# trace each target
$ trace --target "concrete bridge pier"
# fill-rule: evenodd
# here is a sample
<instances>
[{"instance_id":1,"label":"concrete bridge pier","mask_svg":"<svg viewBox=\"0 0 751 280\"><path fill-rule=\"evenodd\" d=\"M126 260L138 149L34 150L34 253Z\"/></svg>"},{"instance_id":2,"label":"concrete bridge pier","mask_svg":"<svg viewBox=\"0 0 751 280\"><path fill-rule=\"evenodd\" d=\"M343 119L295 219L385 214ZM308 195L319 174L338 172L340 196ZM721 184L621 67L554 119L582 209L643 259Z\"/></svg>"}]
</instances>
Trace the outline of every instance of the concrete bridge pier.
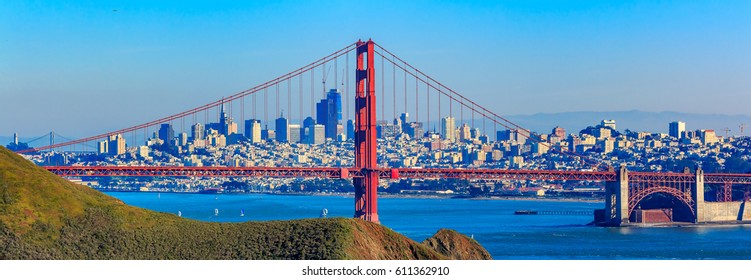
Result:
<instances>
[{"instance_id":1,"label":"concrete bridge pier","mask_svg":"<svg viewBox=\"0 0 751 280\"><path fill-rule=\"evenodd\" d=\"M694 209L695 218L694 223L699 223L707 221L705 214L704 185L704 173L700 166L698 167L695 174L695 184L693 184L691 191L692 198L694 202Z\"/></svg>"},{"instance_id":2,"label":"concrete bridge pier","mask_svg":"<svg viewBox=\"0 0 751 280\"><path fill-rule=\"evenodd\" d=\"M616 181L606 183L606 203L605 214L606 224L613 226L620 226L625 223L629 223L629 215L628 211L629 199L629 189L628 172L625 166L621 166L618 173Z\"/></svg>"}]
</instances>

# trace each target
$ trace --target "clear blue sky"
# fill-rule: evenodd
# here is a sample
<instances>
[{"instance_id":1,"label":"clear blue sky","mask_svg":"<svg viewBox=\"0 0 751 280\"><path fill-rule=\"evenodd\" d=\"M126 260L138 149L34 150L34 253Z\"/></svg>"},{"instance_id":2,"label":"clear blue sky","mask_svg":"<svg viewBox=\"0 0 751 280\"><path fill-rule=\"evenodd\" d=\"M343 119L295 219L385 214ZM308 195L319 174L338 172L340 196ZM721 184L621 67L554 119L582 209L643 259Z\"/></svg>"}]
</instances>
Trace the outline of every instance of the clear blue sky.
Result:
<instances>
[{"instance_id":1,"label":"clear blue sky","mask_svg":"<svg viewBox=\"0 0 751 280\"><path fill-rule=\"evenodd\" d=\"M280 1L0 1L0 136L18 132L26 136L37 136L53 129L61 134L78 137L125 127L179 112L246 89L315 60L361 38L371 38L447 85L503 115L592 110L632 110L748 114L751 101L751 1L474 1L368 1Z\"/></svg>"}]
</instances>

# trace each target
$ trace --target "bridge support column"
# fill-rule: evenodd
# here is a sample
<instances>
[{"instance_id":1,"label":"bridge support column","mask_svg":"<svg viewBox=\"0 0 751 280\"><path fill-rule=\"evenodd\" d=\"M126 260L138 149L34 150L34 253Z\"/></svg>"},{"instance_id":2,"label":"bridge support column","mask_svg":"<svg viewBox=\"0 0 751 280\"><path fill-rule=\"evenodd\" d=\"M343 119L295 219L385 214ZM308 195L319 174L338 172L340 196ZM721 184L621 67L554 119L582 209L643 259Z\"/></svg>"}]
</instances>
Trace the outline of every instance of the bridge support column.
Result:
<instances>
[{"instance_id":1,"label":"bridge support column","mask_svg":"<svg viewBox=\"0 0 751 280\"><path fill-rule=\"evenodd\" d=\"M629 222L629 215L628 211L629 203L629 187L628 172L625 166L621 166L618 173L616 181L606 183L606 220L609 225L614 226L618 226Z\"/></svg>"},{"instance_id":2,"label":"bridge support column","mask_svg":"<svg viewBox=\"0 0 751 280\"><path fill-rule=\"evenodd\" d=\"M706 220L704 208L705 203L704 194L704 173L700 166L698 167L695 174L695 184L693 184L691 191L693 202L694 200L694 208L695 218L694 222L697 223L705 222Z\"/></svg>"},{"instance_id":3,"label":"bridge support column","mask_svg":"<svg viewBox=\"0 0 751 280\"><path fill-rule=\"evenodd\" d=\"M374 42L370 40L366 42L357 41L357 57L355 111L355 167L363 171L364 178L353 178L355 193L355 213L354 217L377 223L379 222L377 210L377 191L379 176L376 170L377 166L376 111L375 86L375 62Z\"/></svg>"}]
</instances>

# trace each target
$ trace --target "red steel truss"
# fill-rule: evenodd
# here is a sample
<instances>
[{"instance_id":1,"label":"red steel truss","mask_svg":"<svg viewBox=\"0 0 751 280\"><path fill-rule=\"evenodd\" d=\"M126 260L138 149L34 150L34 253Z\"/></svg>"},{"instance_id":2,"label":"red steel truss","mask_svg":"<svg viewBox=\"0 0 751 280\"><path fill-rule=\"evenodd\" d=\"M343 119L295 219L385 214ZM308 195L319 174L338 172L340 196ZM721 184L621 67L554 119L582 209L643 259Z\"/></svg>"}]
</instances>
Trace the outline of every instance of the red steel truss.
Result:
<instances>
[{"instance_id":1,"label":"red steel truss","mask_svg":"<svg viewBox=\"0 0 751 280\"><path fill-rule=\"evenodd\" d=\"M281 178L347 178L347 169L337 168L307 168L285 167L178 167L156 166L47 166L46 169L60 176L67 177L97 177L104 176L127 177L258 177Z\"/></svg>"},{"instance_id":2,"label":"red steel truss","mask_svg":"<svg viewBox=\"0 0 751 280\"><path fill-rule=\"evenodd\" d=\"M46 166L47 170L60 176L69 177L96 177L103 176L144 177L258 177L281 178L330 178L334 179L363 178L365 173L362 169L351 167L347 168L325 167L321 168L301 167L196 167L136 166ZM552 181L556 180L569 181L616 181L616 172L604 171L569 171L547 170L515 170L493 169L461 169L379 168L372 171L380 178L396 180L401 178L408 179L429 179L450 178L474 180L533 180ZM680 173L657 173L631 172L628 179L633 182L643 182L688 183L693 182L695 175ZM715 173L705 175L705 183L727 183L751 185L751 174L727 174Z\"/></svg>"}]
</instances>

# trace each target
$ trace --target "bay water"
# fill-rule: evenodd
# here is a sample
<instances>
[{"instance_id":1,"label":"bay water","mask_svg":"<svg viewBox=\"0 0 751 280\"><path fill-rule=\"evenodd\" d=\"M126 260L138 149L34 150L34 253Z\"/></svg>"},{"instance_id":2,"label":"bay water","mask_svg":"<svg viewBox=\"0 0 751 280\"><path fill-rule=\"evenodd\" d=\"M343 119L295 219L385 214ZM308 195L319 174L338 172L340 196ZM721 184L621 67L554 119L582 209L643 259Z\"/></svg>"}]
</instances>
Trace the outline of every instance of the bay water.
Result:
<instances>
[{"instance_id":1,"label":"bay water","mask_svg":"<svg viewBox=\"0 0 751 280\"><path fill-rule=\"evenodd\" d=\"M379 210L380 223L418 242L430 237L442 228L450 228L473 238L486 248L495 259L532 260L601 259L751 259L751 227L738 225L705 227L701 226L633 228L605 228L586 225L594 218L590 215L514 215L515 210L555 211L560 210L591 211L604 207L602 202L539 200L523 200L379 197ZM227 222L239 222L319 218L323 209L328 211L327 217L352 217L354 201L352 196L319 195L221 194L217 195L174 193L126 192L106 192L127 204L152 210L180 215L184 218L206 221Z\"/></svg>"}]
</instances>

